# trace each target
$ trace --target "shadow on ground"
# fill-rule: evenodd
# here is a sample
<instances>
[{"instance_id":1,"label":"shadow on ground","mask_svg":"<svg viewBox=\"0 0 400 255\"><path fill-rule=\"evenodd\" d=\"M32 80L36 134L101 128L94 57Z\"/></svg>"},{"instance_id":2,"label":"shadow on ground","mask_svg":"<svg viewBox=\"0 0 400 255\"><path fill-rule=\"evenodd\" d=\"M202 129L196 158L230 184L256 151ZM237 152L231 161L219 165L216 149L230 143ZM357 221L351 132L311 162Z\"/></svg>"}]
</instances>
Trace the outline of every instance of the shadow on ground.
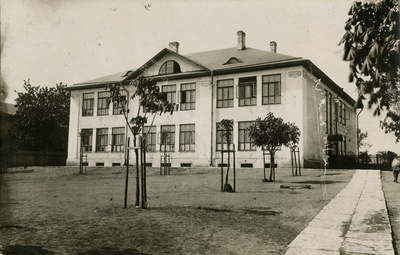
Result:
<instances>
[{"instance_id":1,"label":"shadow on ground","mask_svg":"<svg viewBox=\"0 0 400 255\"><path fill-rule=\"evenodd\" d=\"M341 183L344 181L337 181L321 180L311 180L313 181L309 180L311 181L299 181L291 182L292 183L312 184L330 184Z\"/></svg>"},{"instance_id":2,"label":"shadow on ground","mask_svg":"<svg viewBox=\"0 0 400 255\"><path fill-rule=\"evenodd\" d=\"M4 255L21 255L25 254L36 255L51 255L55 254L54 252L46 250L39 246L23 245L11 245L13 246L8 246L2 251Z\"/></svg>"},{"instance_id":3,"label":"shadow on ground","mask_svg":"<svg viewBox=\"0 0 400 255\"><path fill-rule=\"evenodd\" d=\"M135 249L119 249L108 247L102 247L99 249L94 249L82 252L76 253L79 255L148 255L148 253L142 253Z\"/></svg>"}]
</instances>

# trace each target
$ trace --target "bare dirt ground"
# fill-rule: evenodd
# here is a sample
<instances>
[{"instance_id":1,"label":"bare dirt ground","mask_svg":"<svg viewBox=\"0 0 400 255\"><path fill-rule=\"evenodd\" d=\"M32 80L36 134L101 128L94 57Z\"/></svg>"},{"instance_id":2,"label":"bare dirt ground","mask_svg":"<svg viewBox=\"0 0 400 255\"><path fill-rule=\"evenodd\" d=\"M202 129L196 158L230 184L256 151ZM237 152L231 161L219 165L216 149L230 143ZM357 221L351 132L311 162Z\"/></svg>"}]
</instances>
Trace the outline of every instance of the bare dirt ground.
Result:
<instances>
[{"instance_id":1,"label":"bare dirt ground","mask_svg":"<svg viewBox=\"0 0 400 255\"><path fill-rule=\"evenodd\" d=\"M123 208L125 176L125 168L89 168L86 175L78 175L78 168L64 167L31 167L10 169L8 173L0 175L0 253L7 254L207 254L284 254L288 245L338 192L345 187L352 177L354 170L327 170L326 176L322 170L304 169L302 176L292 176L290 169L276 169L276 183L262 183L263 173L261 169L237 169L236 193L222 193L220 189L220 170L215 168L201 169L190 168L171 171L171 176L160 176L157 169L150 169L147 180L150 209L144 210L134 208L135 179L131 172L129 186L128 209ZM305 185L310 184L313 189L282 189L279 185ZM398 208L398 199L394 206Z\"/></svg>"},{"instance_id":2,"label":"bare dirt ground","mask_svg":"<svg viewBox=\"0 0 400 255\"><path fill-rule=\"evenodd\" d=\"M392 233L394 242L395 254L398 255L400 254L400 183L395 183L393 180L393 176L392 172L388 171L382 171L382 179L383 189L385 197L389 215L390 220L392 227Z\"/></svg>"}]
</instances>

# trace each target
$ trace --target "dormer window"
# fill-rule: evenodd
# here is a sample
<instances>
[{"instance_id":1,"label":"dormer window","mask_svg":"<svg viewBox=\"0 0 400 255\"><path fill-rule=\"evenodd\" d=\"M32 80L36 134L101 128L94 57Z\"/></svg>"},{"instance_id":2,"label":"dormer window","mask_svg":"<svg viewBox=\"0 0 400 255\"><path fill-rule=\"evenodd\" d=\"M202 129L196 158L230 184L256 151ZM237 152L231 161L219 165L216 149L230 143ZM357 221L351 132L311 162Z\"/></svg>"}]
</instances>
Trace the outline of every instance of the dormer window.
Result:
<instances>
[{"instance_id":1,"label":"dormer window","mask_svg":"<svg viewBox=\"0 0 400 255\"><path fill-rule=\"evenodd\" d=\"M176 61L170 60L162 64L161 68L160 66L159 74L165 74L180 73L181 71L179 64Z\"/></svg>"},{"instance_id":2,"label":"dormer window","mask_svg":"<svg viewBox=\"0 0 400 255\"><path fill-rule=\"evenodd\" d=\"M244 62L239 59L235 57L231 57L228 61L223 64L223 65L232 64L241 63Z\"/></svg>"}]
</instances>

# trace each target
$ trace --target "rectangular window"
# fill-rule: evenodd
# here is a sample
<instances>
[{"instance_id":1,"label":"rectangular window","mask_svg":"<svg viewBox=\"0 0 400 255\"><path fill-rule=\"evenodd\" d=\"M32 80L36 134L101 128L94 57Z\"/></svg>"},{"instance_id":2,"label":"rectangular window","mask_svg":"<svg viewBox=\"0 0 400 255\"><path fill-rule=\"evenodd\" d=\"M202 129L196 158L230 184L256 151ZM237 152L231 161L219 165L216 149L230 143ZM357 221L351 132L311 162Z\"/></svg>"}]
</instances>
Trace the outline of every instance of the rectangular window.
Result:
<instances>
[{"instance_id":1,"label":"rectangular window","mask_svg":"<svg viewBox=\"0 0 400 255\"><path fill-rule=\"evenodd\" d=\"M180 126L179 146L179 151L195 151L195 124L183 124L181 125Z\"/></svg>"},{"instance_id":2,"label":"rectangular window","mask_svg":"<svg viewBox=\"0 0 400 255\"><path fill-rule=\"evenodd\" d=\"M343 125L346 125L346 120L347 118L346 114L347 116L346 106L343 102L342 106L343 108Z\"/></svg>"},{"instance_id":3,"label":"rectangular window","mask_svg":"<svg viewBox=\"0 0 400 255\"><path fill-rule=\"evenodd\" d=\"M81 135L81 142L82 152L92 152L92 144L93 130L91 129L82 129L81 132L80 137Z\"/></svg>"},{"instance_id":4,"label":"rectangular window","mask_svg":"<svg viewBox=\"0 0 400 255\"><path fill-rule=\"evenodd\" d=\"M226 150L228 149L227 142L225 137L221 137L221 136L223 129L220 124L221 123L217 123L216 126L216 151ZM231 149L233 149L232 143L231 145Z\"/></svg>"},{"instance_id":5,"label":"rectangular window","mask_svg":"<svg viewBox=\"0 0 400 255\"><path fill-rule=\"evenodd\" d=\"M176 85L166 85L162 86L162 92L165 93L166 98L169 103L176 103Z\"/></svg>"},{"instance_id":6,"label":"rectangular window","mask_svg":"<svg viewBox=\"0 0 400 255\"><path fill-rule=\"evenodd\" d=\"M83 96L82 112L82 116L93 116L94 112L94 93L84 93Z\"/></svg>"},{"instance_id":7,"label":"rectangular window","mask_svg":"<svg viewBox=\"0 0 400 255\"><path fill-rule=\"evenodd\" d=\"M181 84L180 101L180 110L193 110L195 109L196 95L196 85L195 83L191 83L189 84Z\"/></svg>"},{"instance_id":8,"label":"rectangular window","mask_svg":"<svg viewBox=\"0 0 400 255\"><path fill-rule=\"evenodd\" d=\"M113 105L113 115L118 115L123 114L123 109L125 108L127 100L127 92L123 90L121 90L120 93L120 99L121 99L120 103L116 104Z\"/></svg>"},{"instance_id":9,"label":"rectangular window","mask_svg":"<svg viewBox=\"0 0 400 255\"><path fill-rule=\"evenodd\" d=\"M326 106L325 113L325 117L326 131L327 135L329 132L329 106L328 108L329 104L329 94L327 90L325 93L325 108Z\"/></svg>"},{"instance_id":10,"label":"rectangular window","mask_svg":"<svg viewBox=\"0 0 400 255\"><path fill-rule=\"evenodd\" d=\"M252 121L248 121L246 122L239 122L238 128L239 134L238 133L239 142L239 146L238 150L241 151L253 151L257 149L255 148L257 147L253 146L253 142L250 138L247 133L247 128L251 126L254 122Z\"/></svg>"},{"instance_id":11,"label":"rectangular window","mask_svg":"<svg viewBox=\"0 0 400 255\"><path fill-rule=\"evenodd\" d=\"M230 80L221 80L217 81L217 108L224 108L233 107L234 101L234 83L233 79L228 79Z\"/></svg>"},{"instance_id":12,"label":"rectangular window","mask_svg":"<svg viewBox=\"0 0 400 255\"><path fill-rule=\"evenodd\" d=\"M162 125L160 129L159 140L160 138L160 150L161 152L168 151L166 152L171 152L175 151L175 125Z\"/></svg>"},{"instance_id":13,"label":"rectangular window","mask_svg":"<svg viewBox=\"0 0 400 255\"><path fill-rule=\"evenodd\" d=\"M252 77L239 78L238 90L239 106L252 106L256 105L256 101L257 97L256 93L257 89L256 82L256 76Z\"/></svg>"},{"instance_id":14,"label":"rectangular window","mask_svg":"<svg viewBox=\"0 0 400 255\"><path fill-rule=\"evenodd\" d=\"M96 129L96 152L102 152L107 151L108 139L108 128L98 128L100 129Z\"/></svg>"},{"instance_id":15,"label":"rectangular window","mask_svg":"<svg viewBox=\"0 0 400 255\"><path fill-rule=\"evenodd\" d=\"M338 121L339 123L343 123L343 117L342 113L343 115L342 107L342 103L340 100L338 103L338 109L339 117Z\"/></svg>"},{"instance_id":16,"label":"rectangular window","mask_svg":"<svg viewBox=\"0 0 400 255\"><path fill-rule=\"evenodd\" d=\"M143 137L145 137L146 149L147 152L155 152L156 150L156 126L146 126L144 127L143 128Z\"/></svg>"},{"instance_id":17,"label":"rectangular window","mask_svg":"<svg viewBox=\"0 0 400 255\"><path fill-rule=\"evenodd\" d=\"M99 92L98 95L98 99L97 114L98 116L107 115L109 114L109 106L108 99L110 95L110 92L108 91L104 91L106 92Z\"/></svg>"},{"instance_id":18,"label":"rectangular window","mask_svg":"<svg viewBox=\"0 0 400 255\"><path fill-rule=\"evenodd\" d=\"M332 134L333 132L333 112L332 107L333 99L332 99L333 97L331 93L329 93L329 100L328 104L329 108L329 132L330 130L329 134Z\"/></svg>"},{"instance_id":19,"label":"rectangular window","mask_svg":"<svg viewBox=\"0 0 400 255\"><path fill-rule=\"evenodd\" d=\"M280 104L281 102L281 75L279 74L276 74L272 75L268 75L262 76L262 103L263 105L272 104Z\"/></svg>"},{"instance_id":20,"label":"rectangular window","mask_svg":"<svg viewBox=\"0 0 400 255\"><path fill-rule=\"evenodd\" d=\"M343 136L343 155L346 156L347 154L347 145L346 136Z\"/></svg>"},{"instance_id":21,"label":"rectangular window","mask_svg":"<svg viewBox=\"0 0 400 255\"><path fill-rule=\"evenodd\" d=\"M112 128L112 137L111 146L112 144L111 151L114 152L123 152L124 150L125 132L125 128L123 127L119 127L115 128Z\"/></svg>"}]
</instances>

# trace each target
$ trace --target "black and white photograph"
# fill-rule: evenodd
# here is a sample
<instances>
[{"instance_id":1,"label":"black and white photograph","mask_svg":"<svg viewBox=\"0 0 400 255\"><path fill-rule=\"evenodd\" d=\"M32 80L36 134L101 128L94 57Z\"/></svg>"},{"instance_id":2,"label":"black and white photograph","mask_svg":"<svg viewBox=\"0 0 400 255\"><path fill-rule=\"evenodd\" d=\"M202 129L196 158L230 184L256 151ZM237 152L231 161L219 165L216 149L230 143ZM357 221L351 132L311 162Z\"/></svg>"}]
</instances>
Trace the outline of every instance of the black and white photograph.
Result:
<instances>
[{"instance_id":1,"label":"black and white photograph","mask_svg":"<svg viewBox=\"0 0 400 255\"><path fill-rule=\"evenodd\" d=\"M368 255L399 255L400 249L400 71L400 21L398 0L216 0L173 0L169 1L109 0L0 0L1 45L0 110L0 255L35 254L121 255L130 254L187 254Z\"/></svg>"}]
</instances>

